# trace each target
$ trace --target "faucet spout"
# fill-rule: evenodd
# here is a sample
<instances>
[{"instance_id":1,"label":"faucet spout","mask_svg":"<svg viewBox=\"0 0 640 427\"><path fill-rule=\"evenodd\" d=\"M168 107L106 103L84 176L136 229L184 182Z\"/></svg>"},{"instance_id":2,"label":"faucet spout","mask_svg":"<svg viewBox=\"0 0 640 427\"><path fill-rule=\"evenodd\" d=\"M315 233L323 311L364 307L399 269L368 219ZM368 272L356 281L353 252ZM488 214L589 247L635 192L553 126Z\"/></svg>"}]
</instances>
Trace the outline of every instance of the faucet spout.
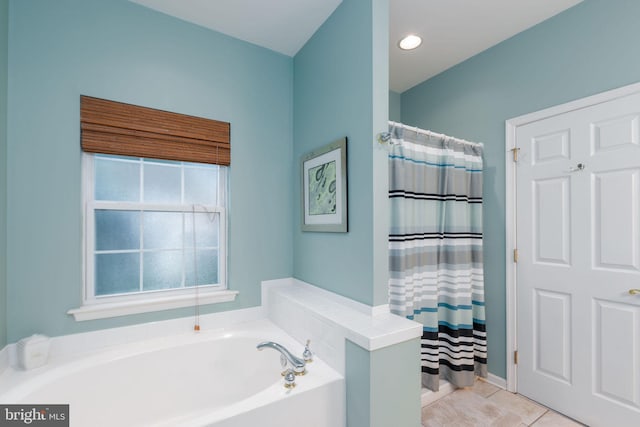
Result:
<instances>
[{"instance_id":1,"label":"faucet spout","mask_svg":"<svg viewBox=\"0 0 640 427\"><path fill-rule=\"evenodd\" d=\"M304 374L305 370L306 362L290 353L285 347L275 342L270 341L266 341L261 343L257 345L257 349L261 350L265 348L270 348L275 350L281 353L288 362L293 368L294 372L299 375Z\"/></svg>"}]
</instances>

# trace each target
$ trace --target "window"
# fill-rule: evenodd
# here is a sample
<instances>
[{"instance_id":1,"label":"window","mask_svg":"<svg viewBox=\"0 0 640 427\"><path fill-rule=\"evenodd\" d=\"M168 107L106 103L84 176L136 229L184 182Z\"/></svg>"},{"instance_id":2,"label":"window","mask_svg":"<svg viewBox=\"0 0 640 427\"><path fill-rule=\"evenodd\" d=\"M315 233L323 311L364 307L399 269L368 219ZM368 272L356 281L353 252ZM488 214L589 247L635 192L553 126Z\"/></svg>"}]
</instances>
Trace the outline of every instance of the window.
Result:
<instances>
[{"instance_id":1,"label":"window","mask_svg":"<svg viewBox=\"0 0 640 427\"><path fill-rule=\"evenodd\" d=\"M83 306L68 311L78 320L85 320L234 300L237 292L227 290L226 278L227 192L227 178L230 161L229 123L177 114L88 97L81 97L81 117L83 157L84 269Z\"/></svg>"},{"instance_id":2,"label":"window","mask_svg":"<svg viewBox=\"0 0 640 427\"><path fill-rule=\"evenodd\" d=\"M143 304L150 299L173 297L179 301L181 296L193 300L194 286L198 286L201 297L226 288L226 209L227 167L216 165L85 153L83 162L85 190L85 305L112 303L125 303L129 308L137 301Z\"/></svg>"}]
</instances>

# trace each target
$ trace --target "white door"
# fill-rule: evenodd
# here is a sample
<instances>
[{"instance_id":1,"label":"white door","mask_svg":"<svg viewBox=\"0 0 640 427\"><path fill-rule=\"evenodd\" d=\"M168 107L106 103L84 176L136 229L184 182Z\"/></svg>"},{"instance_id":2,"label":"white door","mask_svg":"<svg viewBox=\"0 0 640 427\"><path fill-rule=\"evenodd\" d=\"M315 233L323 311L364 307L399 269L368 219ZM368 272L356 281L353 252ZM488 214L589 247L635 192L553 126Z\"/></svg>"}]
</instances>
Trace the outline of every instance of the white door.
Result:
<instances>
[{"instance_id":1,"label":"white door","mask_svg":"<svg viewBox=\"0 0 640 427\"><path fill-rule=\"evenodd\" d=\"M520 151L516 168L517 214L516 227L519 258L516 269L518 363L517 368L517 392L591 426L640 426L640 295L633 295L629 291L640 287L640 94L636 93L532 122L516 128L516 144Z\"/></svg>"}]
</instances>

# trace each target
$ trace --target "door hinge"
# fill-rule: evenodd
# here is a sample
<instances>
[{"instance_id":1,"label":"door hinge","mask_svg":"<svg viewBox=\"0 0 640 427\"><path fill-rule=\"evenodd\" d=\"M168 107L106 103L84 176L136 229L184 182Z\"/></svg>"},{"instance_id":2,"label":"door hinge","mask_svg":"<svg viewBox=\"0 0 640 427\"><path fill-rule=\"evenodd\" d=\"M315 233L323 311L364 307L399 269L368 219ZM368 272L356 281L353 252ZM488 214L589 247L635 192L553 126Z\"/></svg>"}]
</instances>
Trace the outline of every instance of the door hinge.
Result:
<instances>
[{"instance_id":1,"label":"door hinge","mask_svg":"<svg viewBox=\"0 0 640 427\"><path fill-rule=\"evenodd\" d=\"M514 364L516 364L517 366L518 362L518 351L517 350L515 351L514 352L513 356Z\"/></svg>"},{"instance_id":2,"label":"door hinge","mask_svg":"<svg viewBox=\"0 0 640 427\"><path fill-rule=\"evenodd\" d=\"M518 156L520 149L521 148L515 147L510 150L512 152L513 158L513 162L518 162Z\"/></svg>"},{"instance_id":3,"label":"door hinge","mask_svg":"<svg viewBox=\"0 0 640 427\"><path fill-rule=\"evenodd\" d=\"M518 262L519 257L519 253L517 248L513 250L513 262L516 263Z\"/></svg>"}]
</instances>

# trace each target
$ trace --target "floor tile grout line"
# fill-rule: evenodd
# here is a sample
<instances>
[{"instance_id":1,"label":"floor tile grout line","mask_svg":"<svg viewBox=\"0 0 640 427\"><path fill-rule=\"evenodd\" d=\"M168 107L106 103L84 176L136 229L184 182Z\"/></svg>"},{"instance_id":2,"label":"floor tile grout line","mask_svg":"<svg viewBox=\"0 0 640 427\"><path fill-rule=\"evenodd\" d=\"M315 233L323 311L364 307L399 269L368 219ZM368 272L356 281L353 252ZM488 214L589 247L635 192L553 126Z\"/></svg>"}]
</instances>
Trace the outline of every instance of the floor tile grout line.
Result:
<instances>
[{"instance_id":1,"label":"floor tile grout line","mask_svg":"<svg viewBox=\"0 0 640 427\"><path fill-rule=\"evenodd\" d=\"M549 413L550 409L545 407L545 411L530 424L528 425L531 426L532 426L544 416L548 413Z\"/></svg>"},{"instance_id":2,"label":"floor tile grout line","mask_svg":"<svg viewBox=\"0 0 640 427\"><path fill-rule=\"evenodd\" d=\"M497 389L491 393L484 397L487 399L495 394L501 390L503 390L499 388Z\"/></svg>"},{"instance_id":3,"label":"floor tile grout line","mask_svg":"<svg viewBox=\"0 0 640 427\"><path fill-rule=\"evenodd\" d=\"M550 408L538 402L518 393L512 393L508 392L508 394L515 396L519 401L528 402L542 409L542 413L532 421L525 421L520 413L520 412L509 409L502 408L508 413L520 419L520 426L535 427L538 422L544 417L550 414L557 414L561 417L574 422L578 422L569 417ZM461 392L466 391L476 396L483 402L494 404L497 404L490 399L502 390L507 391L500 388L487 395L483 395L472 389L475 387L465 387L453 391L453 392L446 395L422 408L423 410L428 407L435 406L435 403L445 400L452 400L454 406L458 396L462 396ZM426 426L422 423L422 427Z\"/></svg>"}]
</instances>

